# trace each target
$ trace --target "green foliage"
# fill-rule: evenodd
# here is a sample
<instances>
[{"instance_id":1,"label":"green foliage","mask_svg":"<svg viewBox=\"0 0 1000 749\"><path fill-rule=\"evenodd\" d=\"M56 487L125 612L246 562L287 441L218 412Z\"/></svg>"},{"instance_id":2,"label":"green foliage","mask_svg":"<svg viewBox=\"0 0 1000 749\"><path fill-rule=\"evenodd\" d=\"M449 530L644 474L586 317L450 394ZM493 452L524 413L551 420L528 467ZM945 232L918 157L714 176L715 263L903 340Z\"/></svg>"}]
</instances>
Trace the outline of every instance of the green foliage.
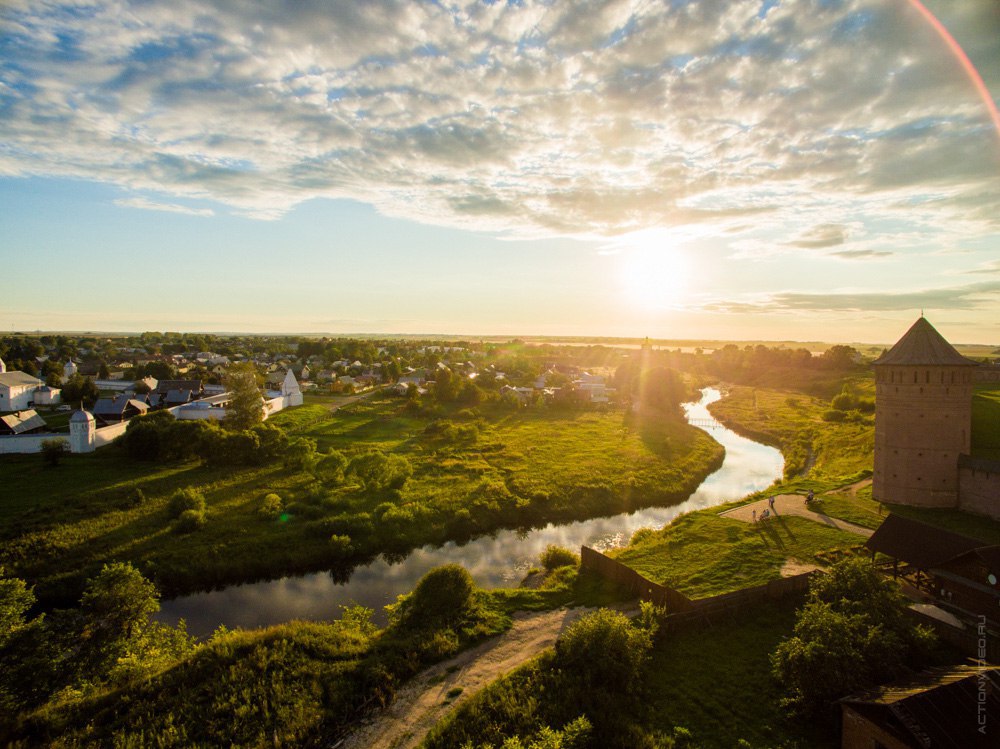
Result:
<instances>
[{"instance_id":1,"label":"green foliage","mask_svg":"<svg viewBox=\"0 0 1000 749\"><path fill-rule=\"evenodd\" d=\"M32 591L23 580L5 577L4 569L0 566L0 647L4 644L14 632L24 625L26 612L35 604L35 597Z\"/></svg>"},{"instance_id":2,"label":"green foliage","mask_svg":"<svg viewBox=\"0 0 1000 749\"><path fill-rule=\"evenodd\" d=\"M571 550L557 545L548 545L545 550L541 553L539 560L545 569L550 571L563 566L577 566L580 562L579 556Z\"/></svg>"},{"instance_id":3,"label":"green foliage","mask_svg":"<svg viewBox=\"0 0 1000 749\"><path fill-rule=\"evenodd\" d=\"M649 630L635 626L623 613L607 609L601 609L582 618L573 624L561 635L556 644L555 666L572 674L574 680L578 680L582 691L596 694L607 692L616 695L633 695L640 682L641 672L649 657L652 644L652 636Z\"/></svg>"},{"instance_id":4,"label":"green foliage","mask_svg":"<svg viewBox=\"0 0 1000 749\"><path fill-rule=\"evenodd\" d=\"M171 495L168 505L168 511L171 517L176 518L180 517L185 511L192 511L204 513L206 507L206 503L204 495L196 489L190 487L186 487L177 490Z\"/></svg>"},{"instance_id":5,"label":"green foliage","mask_svg":"<svg viewBox=\"0 0 1000 749\"><path fill-rule=\"evenodd\" d=\"M823 411L822 416L823 421L837 423L846 421L847 415L844 410L832 410Z\"/></svg>"},{"instance_id":6,"label":"green foliage","mask_svg":"<svg viewBox=\"0 0 1000 749\"><path fill-rule=\"evenodd\" d=\"M811 585L809 599L797 618L793 637L781 643L772 656L773 674L787 688L787 703L807 712L817 712L839 697L898 677L908 668L918 668L927 661L933 644L933 633L913 624L905 614L907 601L895 583L884 578L872 565L861 559L849 559L835 565L828 576L817 578Z\"/></svg>"},{"instance_id":7,"label":"green foliage","mask_svg":"<svg viewBox=\"0 0 1000 749\"><path fill-rule=\"evenodd\" d=\"M346 473L358 479L366 491L380 492L388 489L397 490L402 489L413 473L412 467L405 457L395 454L386 454L379 450L374 449L353 457L349 462Z\"/></svg>"},{"instance_id":8,"label":"green foliage","mask_svg":"<svg viewBox=\"0 0 1000 749\"><path fill-rule=\"evenodd\" d=\"M1000 460L1000 389L996 385L992 385L988 388L979 389L973 396L971 434L972 452L975 456Z\"/></svg>"},{"instance_id":9,"label":"green foliage","mask_svg":"<svg viewBox=\"0 0 1000 749\"><path fill-rule=\"evenodd\" d=\"M92 407L100 395L98 388L90 377L84 377L78 373L71 376L61 387L61 397L64 403L75 404L82 404L86 407Z\"/></svg>"},{"instance_id":10,"label":"green foliage","mask_svg":"<svg viewBox=\"0 0 1000 749\"><path fill-rule=\"evenodd\" d=\"M342 559L350 556L354 549L350 536L344 535L332 534L329 541L331 552L335 559Z\"/></svg>"},{"instance_id":11,"label":"green foliage","mask_svg":"<svg viewBox=\"0 0 1000 749\"><path fill-rule=\"evenodd\" d=\"M393 620L405 626L423 626L458 621L465 617L472 603L472 597L475 586L471 576L462 566L450 564L435 568L422 577L412 593L402 599L392 613Z\"/></svg>"},{"instance_id":12,"label":"green foliage","mask_svg":"<svg viewBox=\"0 0 1000 749\"><path fill-rule=\"evenodd\" d=\"M247 430L263 421L263 401L257 381L258 376L254 365L250 363L230 365L226 373L225 384L232 397L226 408L226 416L223 423L226 428L238 432Z\"/></svg>"},{"instance_id":13,"label":"green foliage","mask_svg":"<svg viewBox=\"0 0 1000 749\"><path fill-rule=\"evenodd\" d=\"M40 444L42 456L45 463L53 467L57 466L64 454L69 453L69 445L66 439L63 438L43 439Z\"/></svg>"},{"instance_id":14,"label":"green foliage","mask_svg":"<svg viewBox=\"0 0 1000 749\"><path fill-rule=\"evenodd\" d=\"M175 529L181 533L191 533L203 527L206 522L206 516L204 511L190 509L182 511L175 522Z\"/></svg>"},{"instance_id":15,"label":"green foliage","mask_svg":"<svg viewBox=\"0 0 1000 749\"><path fill-rule=\"evenodd\" d=\"M274 493L269 493L264 497L258 510L258 514L265 518L272 520L277 519L283 511L283 505L280 496Z\"/></svg>"}]
</instances>

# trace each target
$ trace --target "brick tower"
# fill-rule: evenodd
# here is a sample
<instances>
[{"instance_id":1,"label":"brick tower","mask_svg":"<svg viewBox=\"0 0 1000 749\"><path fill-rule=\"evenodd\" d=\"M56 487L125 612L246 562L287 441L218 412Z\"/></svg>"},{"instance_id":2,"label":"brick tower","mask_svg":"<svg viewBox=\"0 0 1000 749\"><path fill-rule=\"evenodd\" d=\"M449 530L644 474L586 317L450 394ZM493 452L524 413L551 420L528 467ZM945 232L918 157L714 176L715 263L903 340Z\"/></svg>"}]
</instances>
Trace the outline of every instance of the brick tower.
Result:
<instances>
[{"instance_id":1,"label":"brick tower","mask_svg":"<svg viewBox=\"0 0 1000 749\"><path fill-rule=\"evenodd\" d=\"M876 398L873 497L879 501L927 507L956 507L958 503L958 458L970 451L972 380L976 363L962 356L921 316L894 346L873 363L876 382Z\"/></svg>"}]
</instances>

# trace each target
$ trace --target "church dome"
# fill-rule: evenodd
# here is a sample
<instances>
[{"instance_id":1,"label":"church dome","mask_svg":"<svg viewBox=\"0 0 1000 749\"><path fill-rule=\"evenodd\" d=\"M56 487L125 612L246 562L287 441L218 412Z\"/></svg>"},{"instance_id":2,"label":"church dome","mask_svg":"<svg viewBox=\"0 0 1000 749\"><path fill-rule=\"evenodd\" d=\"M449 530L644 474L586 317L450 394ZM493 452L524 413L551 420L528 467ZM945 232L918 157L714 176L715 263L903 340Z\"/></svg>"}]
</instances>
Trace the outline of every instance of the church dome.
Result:
<instances>
[{"instance_id":1,"label":"church dome","mask_svg":"<svg viewBox=\"0 0 1000 749\"><path fill-rule=\"evenodd\" d=\"M81 409L74 412L70 418L70 423L88 423L95 421L94 417L91 413L86 411L81 408Z\"/></svg>"}]
</instances>

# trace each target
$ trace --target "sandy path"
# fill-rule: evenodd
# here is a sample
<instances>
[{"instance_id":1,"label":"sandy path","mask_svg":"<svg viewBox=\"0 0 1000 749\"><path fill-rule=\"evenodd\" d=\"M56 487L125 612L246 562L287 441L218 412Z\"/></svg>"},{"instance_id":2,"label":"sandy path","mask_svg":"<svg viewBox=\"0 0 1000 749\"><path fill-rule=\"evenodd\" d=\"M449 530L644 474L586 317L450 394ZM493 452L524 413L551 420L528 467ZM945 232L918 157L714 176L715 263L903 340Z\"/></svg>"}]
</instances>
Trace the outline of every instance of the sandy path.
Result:
<instances>
[{"instance_id":1,"label":"sandy path","mask_svg":"<svg viewBox=\"0 0 1000 749\"><path fill-rule=\"evenodd\" d=\"M453 709L492 681L526 662L554 644L560 632L573 622L594 609L581 607L536 613L519 613L514 616L514 624L507 632L420 673L396 694L391 705L348 736L338 749L408 749L417 746L431 728ZM461 693L451 701L447 697L449 692L460 687Z\"/></svg>"},{"instance_id":2,"label":"sandy path","mask_svg":"<svg viewBox=\"0 0 1000 749\"><path fill-rule=\"evenodd\" d=\"M806 518L843 531L854 533L861 536L870 537L874 531L870 529L811 510L806 507L804 497L797 494L784 494L773 497L775 501L773 511L774 515L794 515ZM746 522L753 522L753 512L756 511L757 518L761 517L763 510L769 507L768 499L763 499L758 501L729 510L720 514L724 517L728 517Z\"/></svg>"}]
</instances>

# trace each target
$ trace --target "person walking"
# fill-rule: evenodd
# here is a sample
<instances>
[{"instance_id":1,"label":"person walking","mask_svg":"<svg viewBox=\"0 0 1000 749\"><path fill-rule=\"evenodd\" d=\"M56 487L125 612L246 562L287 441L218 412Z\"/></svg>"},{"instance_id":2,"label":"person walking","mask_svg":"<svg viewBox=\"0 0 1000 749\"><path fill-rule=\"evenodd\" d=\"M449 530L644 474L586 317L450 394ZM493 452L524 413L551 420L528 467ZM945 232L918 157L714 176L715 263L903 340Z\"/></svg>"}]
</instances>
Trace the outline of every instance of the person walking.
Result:
<instances>
[{"instance_id":1,"label":"person walking","mask_svg":"<svg viewBox=\"0 0 1000 749\"><path fill-rule=\"evenodd\" d=\"M752 517L753 523L757 523L757 513L756 509L752 509Z\"/></svg>"},{"instance_id":2,"label":"person walking","mask_svg":"<svg viewBox=\"0 0 1000 749\"><path fill-rule=\"evenodd\" d=\"M773 495L768 500L769 504L769 508L772 512L774 509L775 503L775 499Z\"/></svg>"}]
</instances>

